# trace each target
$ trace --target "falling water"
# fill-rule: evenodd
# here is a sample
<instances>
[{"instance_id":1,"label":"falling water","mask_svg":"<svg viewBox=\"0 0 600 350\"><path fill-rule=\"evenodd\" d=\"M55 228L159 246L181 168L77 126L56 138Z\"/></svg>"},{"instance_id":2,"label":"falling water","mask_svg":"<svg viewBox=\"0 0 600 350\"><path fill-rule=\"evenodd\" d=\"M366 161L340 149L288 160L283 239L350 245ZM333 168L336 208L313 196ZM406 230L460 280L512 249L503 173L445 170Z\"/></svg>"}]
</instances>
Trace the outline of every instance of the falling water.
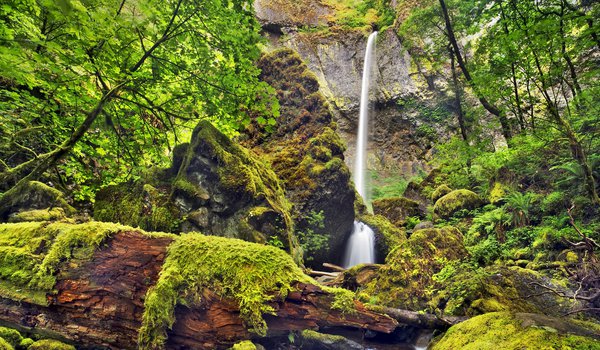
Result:
<instances>
[{"instance_id":1,"label":"falling water","mask_svg":"<svg viewBox=\"0 0 600 350\"><path fill-rule=\"evenodd\" d=\"M374 45L377 32L373 32L368 38L364 62L361 94L359 124L357 136L357 144L353 178L357 191L362 198L367 202L366 169L366 156L367 152L369 97L370 77L374 49ZM355 221L352 233L347 244L344 263L344 267L348 268L361 263L375 263L375 255L374 246L375 240L373 230L363 223Z\"/></svg>"}]
</instances>

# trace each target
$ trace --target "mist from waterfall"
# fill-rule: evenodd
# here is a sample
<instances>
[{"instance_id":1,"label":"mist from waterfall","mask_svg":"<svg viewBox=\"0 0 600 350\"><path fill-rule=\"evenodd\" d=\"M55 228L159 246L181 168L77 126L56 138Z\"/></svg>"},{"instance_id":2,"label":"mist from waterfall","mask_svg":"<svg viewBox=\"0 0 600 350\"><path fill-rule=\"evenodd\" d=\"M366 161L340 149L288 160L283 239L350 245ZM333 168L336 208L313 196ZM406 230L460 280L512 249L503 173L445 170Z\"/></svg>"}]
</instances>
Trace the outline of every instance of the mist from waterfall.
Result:
<instances>
[{"instance_id":1,"label":"mist from waterfall","mask_svg":"<svg viewBox=\"0 0 600 350\"><path fill-rule=\"evenodd\" d=\"M358 193L367 205L368 196L366 176L367 166L367 146L369 134L368 130L369 122L369 94L371 79L372 62L375 58L374 51L377 32L373 32L369 37L367 43L364 62L361 92L359 124L358 128L356 154L354 165L353 179ZM344 262L344 267L348 268L363 263L375 263L375 239L373 230L364 223L355 221L354 226L346 247Z\"/></svg>"}]
</instances>

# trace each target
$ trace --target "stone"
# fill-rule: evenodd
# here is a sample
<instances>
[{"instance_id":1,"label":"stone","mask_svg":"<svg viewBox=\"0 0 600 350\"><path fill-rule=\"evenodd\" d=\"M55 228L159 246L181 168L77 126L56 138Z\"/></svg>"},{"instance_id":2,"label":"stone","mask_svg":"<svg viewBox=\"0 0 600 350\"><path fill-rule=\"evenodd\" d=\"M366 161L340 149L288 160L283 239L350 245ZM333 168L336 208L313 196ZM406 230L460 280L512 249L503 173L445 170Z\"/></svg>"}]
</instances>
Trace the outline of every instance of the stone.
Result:
<instances>
[{"instance_id":1,"label":"stone","mask_svg":"<svg viewBox=\"0 0 600 350\"><path fill-rule=\"evenodd\" d=\"M387 198L374 200L372 203L373 207L373 213L387 217L395 226L403 226L409 217L416 217L423 218L425 217L425 213L421 211L420 207L418 202L402 197L395 197L391 198Z\"/></svg>"},{"instance_id":2,"label":"stone","mask_svg":"<svg viewBox=\"0 0 600 350\"><path fill-rule=\"evenodd\" d=\"M481 207L484 203L482 199L475 193L469 190L463 189L456 190L449 193L440 198L435 202L433 210L434 214L441 218L446 219L456 212L463 209L472 210Z\"/></svg>"},{"instance_id":3,"label":"stone","mask_svg":"<svg viewBox=\"0 0 600 350\"><path fill-rule=\"evenodd\" d=\"M451 226L440 228L433 228L414 231L407 240L393 249L388 255L384 264L379 270L377 278L370 282L365 289L366 293L376 299L378 304L391 307L416 311L425 309L430 299L427 290L441 287L432 277L437 273L447 264L465 258L468 254L463 244L463 236L459 230Z\"/></svg>"},{"instance_id":4,"label":"stone","mask_svg":"<svg viewBox=\"0 0 600 350\"><path fill-rule=\"evenodd\" d=\"M482 349L598 349L600 342L600 325L593 323L564 318L555 318L537 314L523 313L494 312L475 317L451 327L442 337L431 345L430 350Z\"/></svg>"},{"instance_id":5,"label":"stone","mask_svg":"<svg viewBox=\"0 0 600 350\"><path fill-rule=\"evenodd\" d=\"M309 350L364 350L365 348L361 345L342 336L337 335L325 334L310 330L304 330L301 334L303 342L302 343L302 349Z\"/></svg>"}]
</instances>

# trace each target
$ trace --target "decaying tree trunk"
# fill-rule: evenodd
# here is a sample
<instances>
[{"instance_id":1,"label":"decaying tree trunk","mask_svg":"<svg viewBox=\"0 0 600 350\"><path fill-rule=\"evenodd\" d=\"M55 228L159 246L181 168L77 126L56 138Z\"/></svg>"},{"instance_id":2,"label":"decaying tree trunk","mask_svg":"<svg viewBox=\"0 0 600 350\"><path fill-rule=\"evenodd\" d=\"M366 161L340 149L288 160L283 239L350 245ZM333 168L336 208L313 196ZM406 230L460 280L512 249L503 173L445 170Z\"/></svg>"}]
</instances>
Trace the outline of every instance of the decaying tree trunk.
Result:
<instances>
[{"instance_id":1,"label":"decaying tree trunk","mask_svg":"<svg viewBox=\"0 0 600 350\"><path fill-rule=\"evenodd\" d=\"M166 255L166 248L173 239L169 237L149 237L135 231L118 232L88 261L72 260L62 266L55 289L58 293L48 296L49 306L42 306L0 298L0 323L19 329L62 338L82 346L104 346L114 349L137 349L137 337L144 308L144 297L148 288L155 283ZM296 284L297 291L289 294L285 300L272 302L276 315L265 316L269 329L269 335L286 334L289 330L316 329L326 326L352 327L386 333L394 332L398 324L395 320L385 315L370 311L357 302L355 313L345 313L331 308L334 297L317 286L309 284ZM239 317L239 307L233 300L221 299L210 291L206 291L201 307L176 307L176 322L168 334L167 349L214 349L227 348L237 341L252 338Z\"/></svg>"}]
</instances>

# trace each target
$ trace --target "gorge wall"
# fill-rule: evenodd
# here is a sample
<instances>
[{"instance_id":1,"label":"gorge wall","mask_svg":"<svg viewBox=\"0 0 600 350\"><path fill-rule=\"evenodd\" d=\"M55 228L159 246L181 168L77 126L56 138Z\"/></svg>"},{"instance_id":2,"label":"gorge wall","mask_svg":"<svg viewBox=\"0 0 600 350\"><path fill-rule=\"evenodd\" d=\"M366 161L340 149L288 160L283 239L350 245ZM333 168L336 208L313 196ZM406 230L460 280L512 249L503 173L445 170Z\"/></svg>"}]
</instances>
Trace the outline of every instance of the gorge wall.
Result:
<instances>
[{"instance_id":1,"label":"gorge wall","mask_svg":"<svg viewBox=\"0 0 600 350\"><path fill-rule=\"evenodd\" d=\"M373 86L374 115L373 138L370 149L369 166L383 177L399 174L409 177L429 168L426 163L434 140L449 136L448 124L453 125L453 116L448 112L452 107L446 95L446 87L433 77L425 78L396 34L396 30L393 26L381 31L376 46L377 65L373 76L376 82ZM286 1L259 0L255 2L256 13L273 48L286 47L297 51L311 71L315 73L320 85L320 90L330 104L340 135L347 142L346 161L350 166L354 158L354 148L358 117L362 68L366 43L370 30L338 26L331 22L331 17L336 9L320 1L302 1L302 6Z\"/></svg>"}]
</instances>

